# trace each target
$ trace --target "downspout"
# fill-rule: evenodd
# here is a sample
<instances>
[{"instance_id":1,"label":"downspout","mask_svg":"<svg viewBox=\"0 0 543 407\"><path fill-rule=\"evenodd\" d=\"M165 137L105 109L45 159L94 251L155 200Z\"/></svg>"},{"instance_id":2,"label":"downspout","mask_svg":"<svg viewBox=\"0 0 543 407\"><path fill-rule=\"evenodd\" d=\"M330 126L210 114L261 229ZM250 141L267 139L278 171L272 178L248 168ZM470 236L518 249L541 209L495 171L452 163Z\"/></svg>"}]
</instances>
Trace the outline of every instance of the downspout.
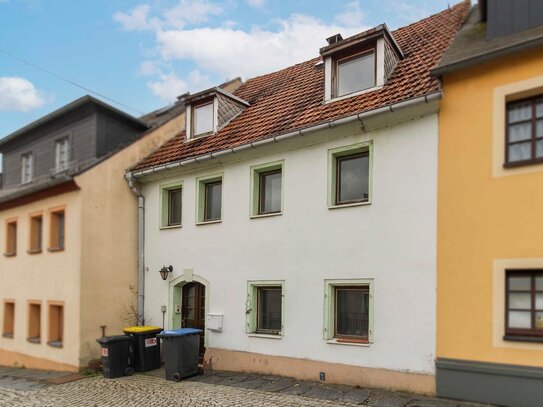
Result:
<instances>
[{"instance_id":1,"label":"downspout","mask_svg":"<svg viewBox=\"0 0 543 407\"><path fill-rule=\"evenodd\" d=\"M145 325L144 312L144 300L145 278L144 267L145 269L144 247L145 249L144 226L145 204L144 197L136 185L136 180L131 172L126 172L125 177L132 192L137 196L138 202L138 281L137 304L137 314L138 324Z\"/></svg>"}]
</instances>

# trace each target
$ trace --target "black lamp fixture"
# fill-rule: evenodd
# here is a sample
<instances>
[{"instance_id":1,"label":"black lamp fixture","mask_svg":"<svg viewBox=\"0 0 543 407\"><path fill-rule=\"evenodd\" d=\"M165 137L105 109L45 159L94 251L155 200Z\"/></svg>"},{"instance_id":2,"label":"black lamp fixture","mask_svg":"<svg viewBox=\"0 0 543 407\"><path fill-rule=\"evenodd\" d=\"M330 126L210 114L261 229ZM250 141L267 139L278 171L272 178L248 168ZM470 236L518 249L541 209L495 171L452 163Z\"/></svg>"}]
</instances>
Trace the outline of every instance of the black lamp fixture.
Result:
<instances>
[{"instance_id":1,"label":"black lamp fixture","mask_svg":"<svg viewBox=\"0 0 543 407\"><path fill-rule=\"evenodd\" d=\"M159 271L160 275L163 280L167 280L168 276L169 273L173 272L173 266L167 266L169 267L163 266Z\"/></svg>"}]
</instances>

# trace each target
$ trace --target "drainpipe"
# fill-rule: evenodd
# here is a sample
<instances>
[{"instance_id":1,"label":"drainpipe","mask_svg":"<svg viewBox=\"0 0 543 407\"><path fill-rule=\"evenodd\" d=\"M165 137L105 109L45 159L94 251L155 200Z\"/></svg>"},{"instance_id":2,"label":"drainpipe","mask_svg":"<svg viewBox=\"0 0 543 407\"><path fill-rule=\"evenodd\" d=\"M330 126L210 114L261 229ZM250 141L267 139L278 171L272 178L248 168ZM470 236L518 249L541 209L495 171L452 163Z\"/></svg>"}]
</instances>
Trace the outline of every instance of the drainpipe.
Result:
<instances>
[{"instance_id":1,"label":"drainpipe","mask_svg":"<svg viewBox=\"0 0 543 407\"><path fill-rule=\"evenodd\" d=\"M144 299L145 277L144 269L145 265L144 260L144 246L145 248L144 229L145 199L141 192L136 185L136 179L130 171L125 174L129 186L133 193L137 196L138 202L138 286L137 303L138 323L145 326L144 313Z\"/></svg>"}]
</instances>

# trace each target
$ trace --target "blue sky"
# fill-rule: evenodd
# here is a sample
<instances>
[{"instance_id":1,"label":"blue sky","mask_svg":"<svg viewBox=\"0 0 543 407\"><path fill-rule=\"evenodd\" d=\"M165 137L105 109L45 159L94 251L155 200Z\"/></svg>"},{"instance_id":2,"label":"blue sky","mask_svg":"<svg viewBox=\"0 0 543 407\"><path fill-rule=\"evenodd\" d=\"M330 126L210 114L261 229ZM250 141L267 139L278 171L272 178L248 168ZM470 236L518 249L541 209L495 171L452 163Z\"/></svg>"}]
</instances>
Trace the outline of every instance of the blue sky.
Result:
<instances>
[{"instance_id":1,"label":"blue sky","mask_svg":"<svg viewBox=\"0 0 543 407\"><path fill-rule=\"evenodd\" d=\"M324 44L327 36L341 32L345 37L384 22L392 29L411 23L446 8L448 3L444 0L357 0L351 1L279 0L166 0L150 1L104 0L83 1L65 0L0 0L0 51L11 53L126 105L131 107L115 106L136 116L166 105L186 91L194 92L239 76L246 78L273 71L318 55L318 48ZM0 52L0 138L83 95L87 92L38 70Z\"/></svg>"}]
</instances>

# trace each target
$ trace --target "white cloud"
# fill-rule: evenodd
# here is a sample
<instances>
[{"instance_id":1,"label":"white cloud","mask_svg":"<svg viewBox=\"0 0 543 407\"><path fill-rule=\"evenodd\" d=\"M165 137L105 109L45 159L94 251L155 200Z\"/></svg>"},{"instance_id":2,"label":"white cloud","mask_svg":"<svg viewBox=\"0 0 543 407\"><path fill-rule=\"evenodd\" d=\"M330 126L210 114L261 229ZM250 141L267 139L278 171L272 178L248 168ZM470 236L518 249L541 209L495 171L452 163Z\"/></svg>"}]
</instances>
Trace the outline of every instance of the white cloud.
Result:
<instances>
[{"instance_id":1,"label":"white cloud","mask_svg":"<svg viewBox=\"0 0 543 407\"><path fill-rule=\"evenodd\" d=\"M359 1L353 1L346 4L344 12L341 13L335 16L334 20L340 25L343 25L349 27L362 27L365 15L362 11L361 6Z\"/></svg>"},{"instance_id":2,"label":"white cloud","mask_svg":"<svg viewBox=\"0 0 543 407\"><path fill-rule=\"evenodd\" d=\"M180 0L179 5L169 10L162 10L160 27L150 28L154 31L156 43L155 50L157 57L148 55L140 67L140 73L157 76L147 84L154 94L166 100L174 100L176 96L188 90L193 91L203 90L204 86L213 85L208 78L213 77L223 80L240 76L246 78L274 71L317 56L320 47L327 44L324 39L339 32L346 37L367 29L363 22L364 14L358 1L349 2L340 13L331 19L331 24L311 16L294 14L287 18L273 20L263 28L256 25L244 31L232 23L222 22L215 26L197 26L212 16L222 12L220 7L206 1L197 3L192 0ZM141 9L144 11L131 20L117 18L121 13L117 13L115 18L127 29L138 29L130 27L150 27L154 25L150 22L151 9ZM197 70L185 75L173 72L172 67L177 62L188 63ZM134 10L127 15L135 16ZM189 9L181 9L181 4Z\"/></svg>"},{"instance_id":3,"label":"white cloud","mask_svg":"<svg viewBox=\"0 0 543 407\"><path fill-rule=\"evenodd\" d=\"M43 106L44 100L40 93L31 82L24 78L20 77L0 77L0 110L11 111L21 111L25 112Z\"/></svg>"},{"instance_id":4,"label":"white cloud","mask_svg":"<svg viewBox=\"0 0 543 407\"><path fill-rule=\"evenodd\" d=\"M118 12L114 14L113 19L119 23L120 23L123 29L130 31L139 31L143 30L156 29L160 27L160 22L155 18L150 18L149 14L151 10L150 6L146 4L141 4L132 9L129 13Z\"/></svg>"},{"instance_id":5,"label":"white cloud","mask_svg":"<svg viewBox=\"0 0 543 407\"><path fill-rule=\"evenodd\" d=\"M265 0L246 0L248 4L252 7L257 8L263 8L265 4Z\"/></svg>"}]
</instances>

